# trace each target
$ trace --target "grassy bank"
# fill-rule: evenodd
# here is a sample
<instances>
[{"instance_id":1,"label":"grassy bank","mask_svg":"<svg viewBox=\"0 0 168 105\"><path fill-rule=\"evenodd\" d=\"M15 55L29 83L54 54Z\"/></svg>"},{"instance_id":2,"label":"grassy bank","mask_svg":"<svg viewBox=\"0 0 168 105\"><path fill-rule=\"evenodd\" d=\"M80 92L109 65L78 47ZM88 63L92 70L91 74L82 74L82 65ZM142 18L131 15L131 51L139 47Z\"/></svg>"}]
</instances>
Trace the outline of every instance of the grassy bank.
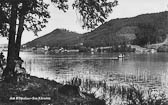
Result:
<instances>
[{"instance_id":1,"label":"grassy bank","mask_svg":"<svg viewBox=\"0 0 168 105\"><path fill-rule=\"evenodd\" d=\"M75 87L71 85L65 85L69 87L68 88L57 82L44 79L31 76L30 79L26 79L23 81L15 84L7 83L6 83L2 81L0 83L0 105L105 105L105 101L101 100L98 99L86 93L82 93L82 95L80 95L80 93L77 89L77 87L73 88ZM62 92L60 91L66 91L66 95Z\"/></svg>"},{"instance_id":2,"label":"grassy bank","mask_svg":"<svg viewBox=\"0 0 168 105\"><path fill-rule=\"evenodd\" d=\"M32 76L30 76L30 78L20 82L16 83L17 84L6 83L2 81L0 83L0 105L168 105L168 100L164 91L160 91L156 89L144 88L137 84L128 83L124 83L113 81L111 84L104 81L97 81L97 82L90 80L80 81L82 82L80 86L83 89L79 89L79 87L75 85L76 79L76 78L71 81L67 81L65 85L49 80Z\"/></svg>"}]
</instances>

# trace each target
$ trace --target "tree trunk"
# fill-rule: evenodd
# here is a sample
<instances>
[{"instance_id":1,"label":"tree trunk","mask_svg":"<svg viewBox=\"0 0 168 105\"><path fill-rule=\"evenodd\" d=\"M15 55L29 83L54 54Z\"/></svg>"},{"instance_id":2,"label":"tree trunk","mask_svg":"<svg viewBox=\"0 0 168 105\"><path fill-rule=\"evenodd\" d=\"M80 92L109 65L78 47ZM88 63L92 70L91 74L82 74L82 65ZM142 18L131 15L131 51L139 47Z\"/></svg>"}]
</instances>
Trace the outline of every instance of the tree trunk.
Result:
<instances>
[{"instance_id":1,"label":"tree trunk","mask_svg":"<svg viewBox=\"0 0 168 105\"><path fill-rule=\"evenodd\" d=\"M24 24L24 16L20 16L19 20L19 24L17 33L16 44L15 42L16 48L15 49L16 53L16 57L19 57L20 50L21 42L22 34L24 30L23 26Z\"/></svg>"},{"instance_id":2,"label":"tree trunk","mask_svg":"<svg viewBox=\"0 0 168 105\"><path fill-rule=\"evenodd\" d=\"M3 73L3 76L5 81L10 82L12 79L12 77L15 77L14 69L15 67L15 61L14 63L15 55L15 39L16 29L17 13L17 4L15 3L13 3L11 10L10 24L9 35L8 48L7 61L7 65Z\"/></svg>"}]
</instances>

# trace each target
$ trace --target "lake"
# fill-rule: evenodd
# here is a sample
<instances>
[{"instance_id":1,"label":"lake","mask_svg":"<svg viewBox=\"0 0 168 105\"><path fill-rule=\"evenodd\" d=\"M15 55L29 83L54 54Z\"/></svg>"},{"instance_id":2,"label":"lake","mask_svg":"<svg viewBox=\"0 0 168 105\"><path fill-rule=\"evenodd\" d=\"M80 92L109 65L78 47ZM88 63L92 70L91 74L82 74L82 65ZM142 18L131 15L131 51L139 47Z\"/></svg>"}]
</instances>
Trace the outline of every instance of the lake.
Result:
<instances>
[{"instance_id":1,"label":"lake","mask_svg":"<svg viewBox=\"0 0 168 105\"><path fill-rule=\"evenodd\" d=\"M51 55L47 54L39 54L31 52L21 52L21 56L24 61L23 65L26 69L29 74L36 76L55 80L59 82L70 79L77 76L81 78L86 78L91 79L96 81L103 80L107 80L112 79L116 80L120 79L122 81L136 81L136 82L144 84L144 85L159 86L167 85L168 71L168 53L143 54L128 53L126 54L128 59L126 60L112 60L111 58L119 55L117 54L119 53L102 53L104 54L99 53L95 54L87 53L69 53ZM146 85L145 82L149 82Z\"/></svg>"},{"instance_id":2,"label":"lake","mask_svg":"<svg viewBox=\"0 0 168 105\"><path fill-rule=\"evenodd\" d=\"M99 53L95 54L87 53L65 53L52 55L46 54L41 54L30 52L21 52L21 56L24 61L23 65L26 69L29 74L36 76L46 78L60 82L62 82L70 80L74 77L78 77L84 79L89 79L95 81L110 81L129 82L127 83L132 82L140 84L144 86L151 87L164 88L168 88L168 53L164 53L144 54L126 53L128 59L124 60L112 60L111 58L119 55L117 54L119 53Z\"/></svg>"}]
</instances>

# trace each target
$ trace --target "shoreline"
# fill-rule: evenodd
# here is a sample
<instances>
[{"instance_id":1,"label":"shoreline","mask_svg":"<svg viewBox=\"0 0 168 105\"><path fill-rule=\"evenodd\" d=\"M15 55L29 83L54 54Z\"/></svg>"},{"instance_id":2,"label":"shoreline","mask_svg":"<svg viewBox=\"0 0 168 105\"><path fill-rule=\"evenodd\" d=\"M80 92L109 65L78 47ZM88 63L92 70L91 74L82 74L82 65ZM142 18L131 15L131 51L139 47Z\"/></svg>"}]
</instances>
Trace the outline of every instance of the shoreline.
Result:
<instances>
[{"instance_id":1,"label":"shoreline","mask_svg":"<svg viewBox=\"0 0 168 105\"><path fill-rule=\"evenodd\" d=\"M0 83L0 105L74 105L78 104L83 105L105 105L105 101L94 97L87 93L83 93L83 96L77 94L73 92L74 90L70 88L67 90L68 94L63 94L58 91L60 90L58 89L63 90L64 85L57 82L53 80L48 80L43 78L39 78L34 76L30 76L30 79L26 79L25 81L20 82L15 85L14 85L10 83L6 83L2 81ZM70 87L72 86L70 85L69 85ZM99 103L101 104L98 104Z\"/></svg>"},{"instance_id":2,"label":"shoreline","mask_svg":"<svg viewBox=\"0 0 168 105\"><path fill-rule=\"evenodd\" d=\"M88 80L86 81L88 86L84 87L86 90L78 90L79 87L72 84L73 85L66 84L64 85L53 80L50 80L34 76L30 76L30 79L26 79L16 84L6 83L2 81L0 81L0 105L79 105L112 105L118 103L118 102L122 104L131 104L135 105L138 101L138 105L144 105L141 103L145 103L151 105L155 104L160 105L167 105L168 103L168 98L166 98L164 93L159 93L158 95L158 91L154 89L149 90L145 91L140 85L125 83L117 83L114 81L113 85L107 87L108 83L102 81L98 83L101 86L96 87L98 85L93 82L94 81ZM95 86L95 87L96 88L90 87L91 84ZM134 100L139 100L136 102L134 102ZM100 96L99 92L102 93Z\"/></svg>"}]
</instances>

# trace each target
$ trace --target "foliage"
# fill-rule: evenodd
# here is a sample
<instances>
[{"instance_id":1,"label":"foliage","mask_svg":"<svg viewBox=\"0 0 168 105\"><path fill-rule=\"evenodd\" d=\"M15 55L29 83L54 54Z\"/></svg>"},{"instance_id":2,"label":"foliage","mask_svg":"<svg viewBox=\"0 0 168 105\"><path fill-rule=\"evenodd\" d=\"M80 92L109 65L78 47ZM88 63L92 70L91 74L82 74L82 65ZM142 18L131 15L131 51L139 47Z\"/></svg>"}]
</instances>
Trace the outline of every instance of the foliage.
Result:
<instances>
[{"instance_id":1,"label":"foliage","mask_svg":"<svg viewBox=\"0 0 168 105\"><path fill-rule=\"evenodd\" d=\"M37 31L41 31L42 30L40 29L45 27L45 23L47 23L47 18L49 18L50 17L48 12L47 9L49 5L43 2L43 0L16 0L13 2L12 2L9 0L5 0L0 2L1 9L0 11L2 11L5 16L5 17L7 21L3 21L2 25L1 34L4 36L8 36L8 34L10 26L11 12L11 8L13 4L13 3L17 4L16 11L17 9L17 19L18 21L20 17L21 19L21 16L24 16L24 28L28 30L31 30L36 33Z\"/></svg>"},{"instance_id":2,"label":"foliage","mask_svg":"<svg viewBox=\"0 0 168 105\"><path fill-rule=\"evenodd\" d=\"M64 11L65 13L67 11L69 6L68 6L67 2L69 1L67 0L51 0L56 6L57 8Z\"/></svg>"},{"instance_id":3,"label":"foliage","mask_svg":"<svg viewBox=\"0 0 168 105\"><path fill-rule=\"evenodd\" d=\"M84 24L83 23L83 28L86 27L90 29L90 28L92 29L96 27L97 25L98 27L98 23L104 23L108 16L108 14L112 12L112 8L116 6L117 4L118 6L118 1L116 0L112 1L114 2L109 2L106 0L76 0L75 3L74 2L72 6L78 10L82 17L82 20Z\"/></svg>"},{"instance_id":4,"label":"foliage","mask_svg":"<svg viewBox=\"0 0 168 105\"><path fill-rule=\"evenodd\" d=\"M162 42L165 38L166 35L161 32L160 33L158 29L156 29L156 27L151 24L138 24L139 31L136 33L136 38L133 42L133 44L134 44L138 45L143 46L147 44L154 44L160 42Z\"/></svg>"}]
</instances>

